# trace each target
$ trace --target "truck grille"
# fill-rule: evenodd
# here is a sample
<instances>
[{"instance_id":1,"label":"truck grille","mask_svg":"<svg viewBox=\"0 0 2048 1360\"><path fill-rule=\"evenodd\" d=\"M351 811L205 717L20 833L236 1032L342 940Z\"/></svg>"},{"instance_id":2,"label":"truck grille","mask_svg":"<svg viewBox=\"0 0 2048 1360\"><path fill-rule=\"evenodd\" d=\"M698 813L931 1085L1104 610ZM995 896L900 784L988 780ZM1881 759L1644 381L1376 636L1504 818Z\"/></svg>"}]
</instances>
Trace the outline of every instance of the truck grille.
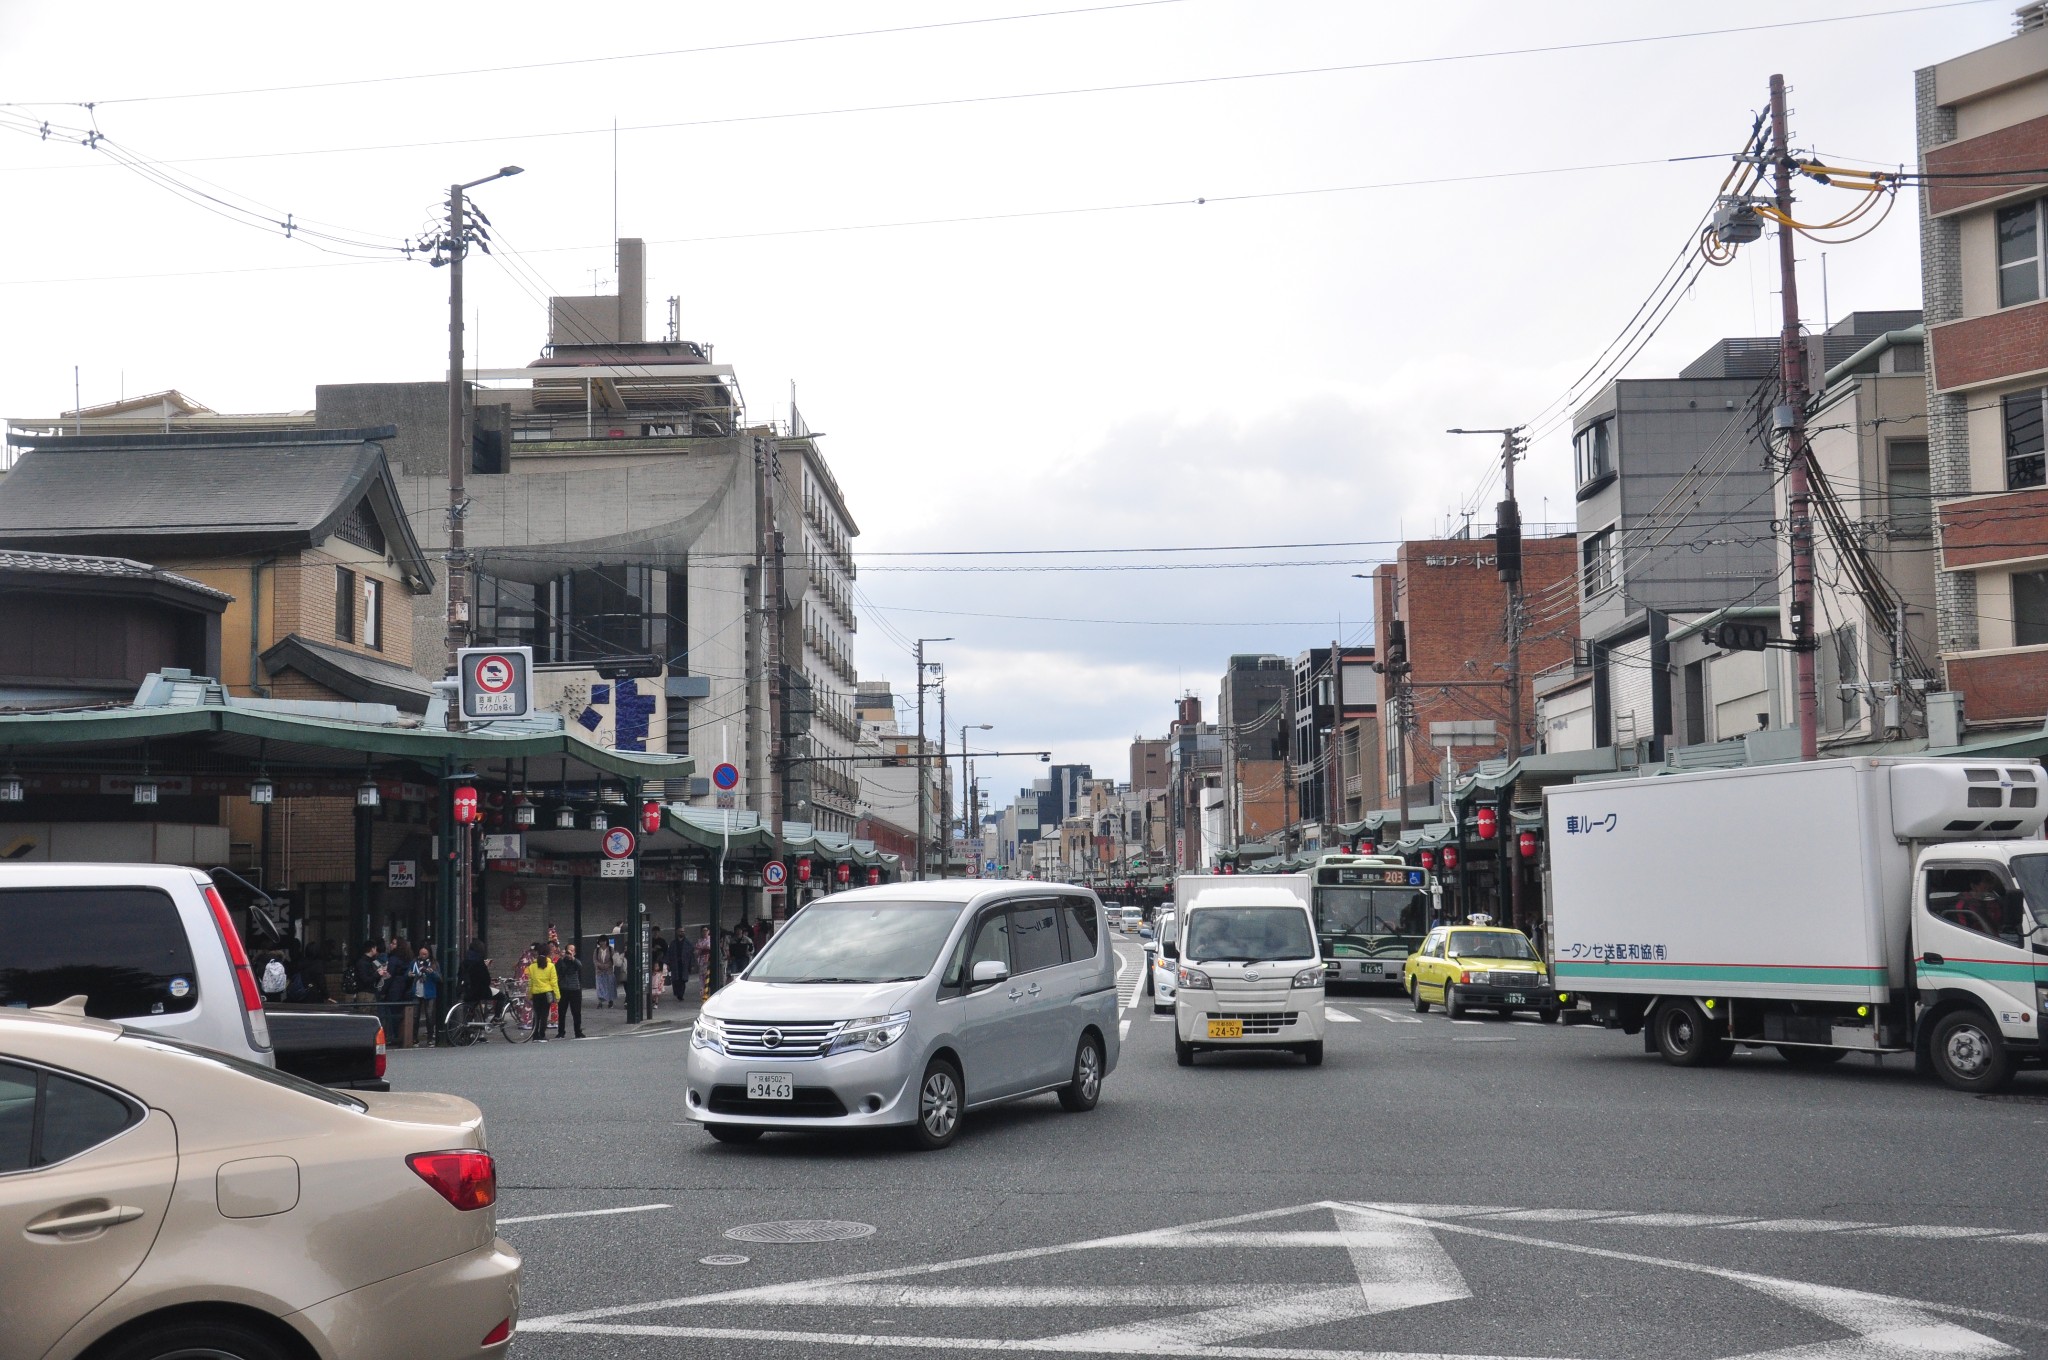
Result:
<instances>
[{"instance_id":1,"label":"truck grille","mask_svg":"<svg viewBox=\"0 0 2048 1360\"><path fill-rule=\"evenodd\" d=\"M745 1057L811 1058L823 1055L832 1040L843 1027L845 1022L810 1023L784 1023L729 1020L724 1022L725 1045L728 1055Z\"/></svg>"},{"instance_id":2,"label":"truck grille","mask_svg":"<svg viewBox=\"0 0 2048 1360\"><path fill-rule=\"evenodd\" d=\"M1219 1011L1208 1013L1205 1018L1219 1020L1237 1020L1243 1022L1243 1033L1248 1036L1278 1034L1282 1029L1295 1025L1300 1013L1293 1011L1277 1012Z\"/></svg>"}]
</instances>

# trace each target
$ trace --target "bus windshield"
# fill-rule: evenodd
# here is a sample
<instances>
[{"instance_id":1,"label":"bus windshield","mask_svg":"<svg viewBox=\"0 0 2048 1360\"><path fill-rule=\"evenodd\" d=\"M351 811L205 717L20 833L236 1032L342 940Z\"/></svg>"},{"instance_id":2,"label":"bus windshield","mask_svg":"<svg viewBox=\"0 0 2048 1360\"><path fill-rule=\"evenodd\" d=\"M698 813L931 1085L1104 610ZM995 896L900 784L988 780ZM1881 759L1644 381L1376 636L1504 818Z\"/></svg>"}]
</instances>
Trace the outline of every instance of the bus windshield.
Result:
<instances>
[{"instance_id":1,"label":"bus windshield","mask_svg":"<svg viewBox=\"0 0 2048 1360\"><path fill-rule=\"evenodd\" d=\"M1318 886L1314 890L1318 933L1330 947L1345 952L1379 953L1383 951L1407 955L1409 943L1426 933L1429 913L1428 893L1413 887Z\"/></svg>"}]
</instances>

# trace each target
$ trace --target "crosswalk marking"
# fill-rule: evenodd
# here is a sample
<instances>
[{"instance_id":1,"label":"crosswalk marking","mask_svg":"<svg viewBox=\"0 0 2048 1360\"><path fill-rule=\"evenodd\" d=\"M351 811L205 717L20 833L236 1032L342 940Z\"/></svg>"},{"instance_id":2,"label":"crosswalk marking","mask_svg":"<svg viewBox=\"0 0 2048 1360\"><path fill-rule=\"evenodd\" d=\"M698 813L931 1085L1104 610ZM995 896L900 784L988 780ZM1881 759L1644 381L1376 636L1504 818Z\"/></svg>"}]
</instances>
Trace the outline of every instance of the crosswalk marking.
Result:
<instances>
[{"instance_id":1,"label":"crosswalk marking","mask_svg":"<svg viewBox=\"0 0 2048 1360\"><path fill-rule=\"evenodd\" d=\"M1549 1208L1376 1203L1367 1207L1434 1220L1584 1224L1607 1228L1698 1228L1708 1230L1810 1235L1833 1234L1887 1238L2034 1246L2048 1243L2048 1232L2023 1232L2011 1229L1960 1225L1920 1224L1889 1225L1853 1220L1748 1217L1743 1215Z\"/></svg>"},{"instance_id":2,"label":"crosswalk marking","mask_svg":"<svg viewBox=\"0 0 2048 1360\"><path fill-rule=\"evenodd\" d=\"M1360 1023L1358 1017L1334 1008L1326 1008L1325 1015L1329 1021L1340 1023Z\"/></svg>"}]
</instances>

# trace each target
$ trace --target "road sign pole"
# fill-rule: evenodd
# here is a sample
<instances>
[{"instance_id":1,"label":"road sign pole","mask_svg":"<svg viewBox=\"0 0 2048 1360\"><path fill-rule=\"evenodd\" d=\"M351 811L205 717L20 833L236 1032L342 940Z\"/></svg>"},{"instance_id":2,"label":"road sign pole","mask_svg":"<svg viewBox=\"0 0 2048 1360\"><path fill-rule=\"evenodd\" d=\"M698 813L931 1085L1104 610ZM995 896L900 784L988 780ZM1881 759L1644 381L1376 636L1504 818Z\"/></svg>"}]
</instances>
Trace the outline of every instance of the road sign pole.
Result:
<instances>
[{"instance_id":1,"label":"road sign pole","mask_svg":"<svg viewBox=\"0 0 2048 1360\"><path fill-rule=\"evenodd\" d=\"M646 944L644 937L646 925L644 906L641 901L640 863L636 838L632 857L633 873L628 882L628 907L625 917L628 935L627 1022L636 1024L645 1018ZM644 799L644 784L635 779L628 784L628 806L637 807Z\"/></svg>"}]
</instances>

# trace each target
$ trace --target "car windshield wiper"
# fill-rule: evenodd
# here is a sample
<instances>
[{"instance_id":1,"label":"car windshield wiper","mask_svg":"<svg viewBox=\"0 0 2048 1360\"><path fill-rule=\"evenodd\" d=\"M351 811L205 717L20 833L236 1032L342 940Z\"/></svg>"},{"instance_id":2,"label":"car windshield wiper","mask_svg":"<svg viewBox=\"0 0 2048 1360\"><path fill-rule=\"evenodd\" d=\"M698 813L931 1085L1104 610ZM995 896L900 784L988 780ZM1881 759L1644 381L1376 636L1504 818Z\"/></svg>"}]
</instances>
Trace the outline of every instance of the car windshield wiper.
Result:
<instances>
[{"instance_id":1,"label":"car windshield wiper","mask_svg":"<svg viewBox=\"0 0 2048 1360\"><path fill-rule=\"evenodd\" d=\"M858 977L830 976L806 977L783 979L778 980L807 984L859 984L872 983L874 979Z\"/></svg>"}]
</instances>

